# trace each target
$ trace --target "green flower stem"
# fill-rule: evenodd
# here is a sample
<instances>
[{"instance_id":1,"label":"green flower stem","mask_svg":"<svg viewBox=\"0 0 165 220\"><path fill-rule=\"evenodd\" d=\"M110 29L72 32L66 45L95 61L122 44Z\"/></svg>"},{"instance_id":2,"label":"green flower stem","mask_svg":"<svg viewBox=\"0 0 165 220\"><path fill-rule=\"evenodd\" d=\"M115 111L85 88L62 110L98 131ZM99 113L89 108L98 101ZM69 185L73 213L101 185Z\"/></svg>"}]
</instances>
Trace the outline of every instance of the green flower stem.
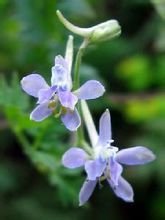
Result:
<instances>
[{"instance_id":1,"label":"green flower stem","mask_svg":"<svg viewBox=\"0 0 165 220\"><path fill-rule=\"evenodd\" d=\"M77 53L75 62L74 71L74 79L73 86L73 90L75 90L79 88L79 72L81 61L84 51L86 48L88 44L88 40L86 39L85 38L79 49Z\"/></svg>"},{"instance_id":2,"label":"green flower stem","mask_svg":"<svg viewBox=\"0 0 165 220\"><path fill-rule=\"evenodd\" d=\"M79 80L80 82L79 72L82 58L84 51L86 48L88 44L88 40L86 39L85 38L81 45L77 53L75 62L74 71L74 77L73 86L73 90L77 90L79 87ZM76 140L75 145L80 146L82 146L84 141L84 137L83 126L80 126L80 128L78 128L76 135ZM78 105L78 110L81 116L81 107L79 103Z\"/></svg>"}]
</instances>

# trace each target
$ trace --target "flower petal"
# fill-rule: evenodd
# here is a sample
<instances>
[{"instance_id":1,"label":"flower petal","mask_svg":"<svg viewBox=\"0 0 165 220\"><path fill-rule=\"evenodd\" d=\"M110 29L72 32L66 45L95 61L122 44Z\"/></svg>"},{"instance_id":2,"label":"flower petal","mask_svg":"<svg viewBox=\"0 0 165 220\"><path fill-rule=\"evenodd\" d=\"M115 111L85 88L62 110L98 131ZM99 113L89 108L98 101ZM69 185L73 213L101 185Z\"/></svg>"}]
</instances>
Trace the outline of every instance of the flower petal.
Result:
<instances>
[{"instance_id":1,"label":"flower petal","mask_svg":"<svg viewBox=\"0 0 165 220\"><path fill-rule=\"evenodd\" d=\"M46 118L50 115L52 114L52 109L48 108L48 106L49 102L44 102L46 103L43 103L39 105L32 111L30 115L30 119L36 121L41 121Z\"/></svg>"},{"instance_id":2,"label":"flower petal","mask_svg":"<svg viewBox=\"0 0 165 220\"><path fill-rule=\"evenodd\" d=\"M95 159L97 160L88 160L85 164L85 170L87 174L87 179L90 180L96 180L96 178L101 176L103 173L105 169L106 165L106 161L102 161L99 159Z\"/></svg>"},{"instance_id":3,"label":"flower petal","mask_svg":"<svg viewBox=\"0 0 165 220\"><path fill-rule=\"evenodd\" d=\"M74 110L76 104L78 100L78 99L72 92L68 91L59 91L58 93L59 99L61 103L61 105L72 110Z\"/></svg>"},{"instance_id":4,"label":"flower petal","mask_svg":"<svg viewBox=\"0 0 165 220\"><path fill-rule=\"evenodd\" d=\"M65 68L66 70L68 67L68 65L66 61L61 55L57 55L55 58L55 65L59 65Z\"/></svg>"},{"instance_id":5,"label":"flower petal","mask_svg":"<svg viewBox=\"0 0 165 220\"><path fill-rule=\"evenodd\" d=\"M122 177L120 176L118 181L118 185L116 187L111 180L108 180L109 183L117 197L121 198L122 199L127 202L133 202L134 193L132 188L130 184Z\"/></svg>"},{"instance_id":6,"label":"flower petal","mask_svg":"<svg viewBox=\"0 0 165 220\"><path fill-rule=\"evenodd\" d=\"M79 206L85 205L83 204L86 203L92 194L96 186L97 182L97 180L93 181L90 181L86 180L83 185L80 191L79 196Z\"/></svg>"},{"instance_id":7,"label":"flower petal","mask_svg":"<svg viewBox=\"0 0 165 220\"><path fill-rule=\"evenodd\" d=\"M56 86L53 86L47 89L41 89L38 94L38 98L39 98L37 103L41 104L42 103L51 99L52 95L56 92L57 88Z\"/></svg>"},{"instance_id":8,"label":"flower petal","mask_svg":"<svg viewBox=\"0 0 165 220\"><path fill-rule=\"evenodd\" d=\"M102 115L99 122L99 144L103 146L104 146L108 143L107 142L111 140L112 136L111 131L111 123L109 110L107 109Z\"/></svg>"},{"instance_id":9,"label":"flower petal","mask_svg":"<svg viewBox=\"0 0 165 220\"><path fill-rule=\"evenodd\" d=\"M78 112L76 108L75 107L74 111L72 111L69 109L68 108L66 114L61 115L61 119L64 124L68 130L69 129L71 131L76 131L78 127L79 127L81 123L81 119Z\"/></svg>"},{"instance_id":10,"label":"flower petal","mask_svg":"<svg viewBox=\"0 0 165 220\"><path fill-rule=\"evenodd\" d=\"M48 85L42 76L38 74L30 74L30 75L23 77L23 79L21 81L21 85L23 90L30 95L36 97L38 97L38 94L39 90L44 89L48 89L49 87Z\"/></svg>"},{"instance_id":11,"label":"flower petal","mask_svg":"<svg viewBox=\"0 0 165 220\"><path fill-rule=\"evenodd\" d=\"M114 160L112 159L114 158L110 158L110 178L114 185L115 186L119 185L118 184L119 177L120 177L123 170L122 166Z\"/></svg>"},{"instance_id":12,"label":"flower petal","mask_svg":"<svg viewBox=\"0 0 165 220\"><path fill-rule=\"evenodd\" d=\"M61 88L69 90L71 89L70 74L68 69L68 65L64 58L60 55L55 57L55 66L52 67L52 71L51 84L52 86L55 85Z\"/></svg>"},{"instance_id":13,"label":"flower petal","mask_svg":"<svg viewBox=\"0 0 165 220\"><path fill-rule=\"evenodd\" d=\"M72 147L74 148L70 148L68 151L67 150L64 154L62 158L62 164L66 167L72 169L83 166L88 156L84 150L80 148Z\"/></svg>"},{"instance_id":14,"label":"flower petal","mask_svg":"<svg viewBox=\"0 0 165 220\"><path fill-rule=\"evenodd\" d=\"M75 91L75 93L79 99L83 99L85 100L98 98L98 97L102 96L105 91L104 86L99 82L95 80L90 80L88 81L82 85L79 89Z\"/></svg>"},{"instance_id":15,"label":"flower petal","mask_svg":"<svg viewBox=\"0 0 165 220\"><path fill-rule=\"evenodd\" d=\"M119 161L117 162L122 163L128 165L139 165L148 163L154 160L155 158L155 156L152 151L145 147L137 146L138 147L127 148L129 149L124 149L120 151L116 154L116 161Z\"/></svg>"}]
</instances>

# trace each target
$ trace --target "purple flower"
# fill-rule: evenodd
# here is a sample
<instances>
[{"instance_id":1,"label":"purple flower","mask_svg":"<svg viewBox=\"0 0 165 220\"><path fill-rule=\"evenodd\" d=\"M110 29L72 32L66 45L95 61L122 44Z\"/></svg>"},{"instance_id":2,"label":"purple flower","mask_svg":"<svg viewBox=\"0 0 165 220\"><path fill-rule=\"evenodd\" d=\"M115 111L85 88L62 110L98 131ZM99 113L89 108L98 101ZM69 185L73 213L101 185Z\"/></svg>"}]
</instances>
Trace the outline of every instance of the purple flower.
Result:
<instances>
[{"instance_id":1,"label":"purple flower","mask_svg":"<svg viewBox=\"0 0 165 220\"><path fill-rule=\"evenodd\" d=\"M79 167L84 166L85 170L87 174L87 178L82 187L80 191L79 198L79 202L82 206L90 197L98 181L106 179L116 195L122 199L127 202L133 202L133 198L134 194L131 185L121 176L123 169L121 164L130 165L140 165L148 163L155 159L155 155L148 149L146 147L138 146L118 151L117 147L111 145L112 141L111 127L110 116L108 109L103 114L100 119L98 140L96 146L93 146L91 154L87 154L84 150L76 147L70 149L63 155L62 162L64 166L71 169Z\"/></svg>"},{"instance_id":2,"label":"purple flower","mask_svg":"<svg viewBox=\"0 0 165 220\"><path fill-rule=\"evenodd\" d=\"M67 60L59 55L55 57L55 64L52 68L51 86L49 86L42 76L38 74L31 74L24 77L21 81L21 85L23 90L30 95L38 98L37 104L38 104L36 108L32 111L30 115L30 119L37 121L41 121L46 118L53 113L56 117L57 116L61 115L61 119L64 124L69 130L74 131L80 126L81 120L77 110L75 106L79 99L83 99L85 100L98 98L103 94L105 90L101 83L95 80L90 80L83 84L77 91L71 92L72 87L72 83L70 69Z\"/></svg>"}]
</instances>

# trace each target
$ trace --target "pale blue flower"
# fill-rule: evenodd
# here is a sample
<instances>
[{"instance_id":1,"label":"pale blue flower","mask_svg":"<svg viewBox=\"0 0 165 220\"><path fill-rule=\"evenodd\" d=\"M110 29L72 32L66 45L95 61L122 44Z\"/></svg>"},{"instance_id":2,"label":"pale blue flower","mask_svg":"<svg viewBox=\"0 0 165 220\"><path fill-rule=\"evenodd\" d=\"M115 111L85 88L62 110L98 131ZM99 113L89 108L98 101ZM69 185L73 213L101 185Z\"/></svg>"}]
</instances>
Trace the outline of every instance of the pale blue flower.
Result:
<instances>
[{"instance_id":1,"label":"pale blue flower","mask_svg":"<svg viewBox=\"0 0 165 220\"><path fill-rule=\"evenodd\" d=\"M92 147L92 153L89 155L82 149L75 147L70 149L63 155L62 162L64 166L71 169L79 167L84 166L85 170L87 174L87 178L82 187L80 191L79 198L79 202L81 206L88 200L92 193L98 181L101 181L102 179L106 179L116 195L122 199L127 202L132 202L134 194L131 186L121 175L124 168L120 164L131 165L140 165L148 163L155 159L155 155L146 147L138 146L118 151L118 148L112 145L113 141L112 139L111 128L110 115L107 109L103 114L100 119L99 128L99 134L96 146Z\"/></svg>"},{"instance_id":2,"label":"pale blue flower","mask_svg":"<svg viewBox=\"0 0 165 220\"><path fill-rule=\"evenodd\" d=\"M30 115L30 119L37 121L41 121L46 118L52 114L56 115L54 116L60 115L61 119L64 124L69 130L74 131L80 126L81 120L78 112L75 106L80 98L85 100L99 98L104 93L105 89L101 83L95 80L90 80L83 84L79 89L75 91L71 91L72 87L71 72L67 60L59 55L55 57L55 65L52 67L51 86L49 86L42 76L38 74L31 74L24 77L21 81L21 85L23 90L30 95L38 99L37 103L37 107L32 111Z\"/></svg>"}]
</instances>

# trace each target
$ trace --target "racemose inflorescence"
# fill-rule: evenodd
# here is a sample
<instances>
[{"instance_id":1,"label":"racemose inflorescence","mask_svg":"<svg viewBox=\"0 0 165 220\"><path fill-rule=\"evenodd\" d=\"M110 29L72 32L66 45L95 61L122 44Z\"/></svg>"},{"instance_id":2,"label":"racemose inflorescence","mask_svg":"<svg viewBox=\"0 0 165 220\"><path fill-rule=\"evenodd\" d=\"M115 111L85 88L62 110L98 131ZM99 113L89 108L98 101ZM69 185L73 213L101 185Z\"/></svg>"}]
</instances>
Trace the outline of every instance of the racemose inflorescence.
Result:
<instances>
[{"instance_id":1,"label":"racemose inflorescence","mask_svg":"<svg viewBox=\"0 0 165 220\"><path fill-rule=\"evenodd\" d=\"M140 165L148 163L154 160L155 156L152 151L147 148L142 146L138 146L120 150L115 146L113 144L111 128L110 112L107 108L102 115L99 122L99 132L97 133L89 108L85 100L95 99L98 98L104 94L105 90L104 86L98 81L92 78L79 87L79 70L83 53L89 44L96 43L112 39L120 35L121 31L120 26L116 20L110 20L89 28L81 28L74 25L64 18L60 11L57 11L57 16L67 29L76 34L83 37L83 41L79 49L75 60L73 80L72 81L73 47L73 36L69 36L64 57L60 55L56 56L54 65L51 70L51 74L50 87L40 74L33 73L24 77L21 81L21 87L26 93L36 98L37 98L37 105L30 115L30 119L39 122L52 115L56 117L60 117L62 122L68 130L76 132L77 138L76 147L72 147L67 150L62 157L62 164L69 169L74 169L80 167L84 167L87 176L79 194L79 205L82 205L86 203L92 194L97 184L101 184L102 181L106 180L116 195L127 202L133 202L133 198L134 194L131 186L122 176L123 169L122 165ZM83 119L86 126L90 140L90 145L86 142L85 137L81 135L80 129L82 129L81 122ZM80 110L82 113L82 119L80 118Z\"/></svg>"}]
</instances>

